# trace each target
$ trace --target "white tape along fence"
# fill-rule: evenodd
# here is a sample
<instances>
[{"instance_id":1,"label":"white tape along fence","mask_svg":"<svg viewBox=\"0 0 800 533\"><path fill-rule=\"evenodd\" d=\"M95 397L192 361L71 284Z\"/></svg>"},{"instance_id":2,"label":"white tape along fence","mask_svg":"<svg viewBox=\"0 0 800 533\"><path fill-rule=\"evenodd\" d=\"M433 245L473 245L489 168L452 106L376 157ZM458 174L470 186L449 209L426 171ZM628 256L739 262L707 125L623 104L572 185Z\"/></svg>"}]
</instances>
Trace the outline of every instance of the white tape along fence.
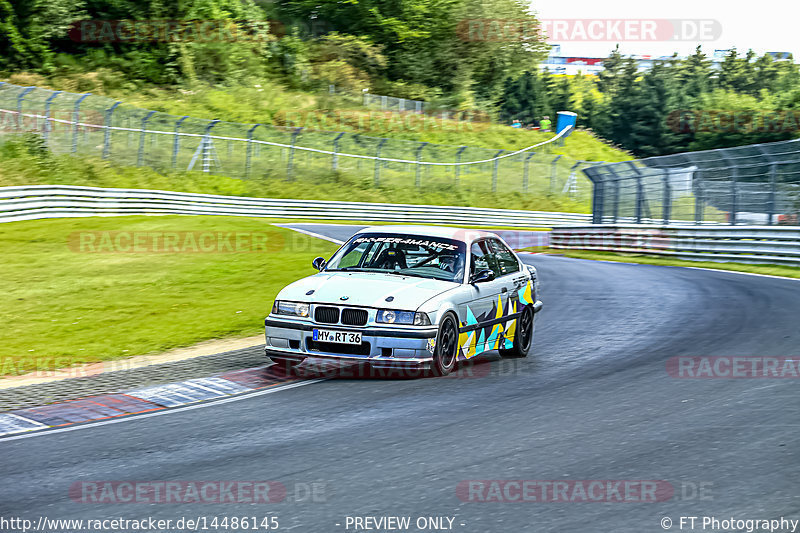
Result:
<instances>
[{"instance_id":1,"label":"white tape along fence","mask_svg":"<svg viewBox=\"0 0 800 533\"><path fill-rule=\"evenodd\" d=\"M0 187L0 222L7 222L48 218L138 215L217 215L280 218L302 218L328 220L378 221L404 223L438 223L486 226L530 227L548 227L572 224L584 224L590 221L592 215L584 214L543 212L469 207L392 204L224 196L152 190L103 188L71 186L41 185L41 186Z\"/></svg>"},{"instance_id":2,"label":"white tape along fence","mask_svg":"<svg viewBox=\"0 0 800 533\"><path fill-rule=\"evenodd\" d=\"M553 229L551 233L551 247L558 249L590 250L647 254L682 259L727 262L778 264L800 267L800 228L795 227L757 226L656 226L644 227L640 225L587 225Z\"/></svg>"}]
</instances>

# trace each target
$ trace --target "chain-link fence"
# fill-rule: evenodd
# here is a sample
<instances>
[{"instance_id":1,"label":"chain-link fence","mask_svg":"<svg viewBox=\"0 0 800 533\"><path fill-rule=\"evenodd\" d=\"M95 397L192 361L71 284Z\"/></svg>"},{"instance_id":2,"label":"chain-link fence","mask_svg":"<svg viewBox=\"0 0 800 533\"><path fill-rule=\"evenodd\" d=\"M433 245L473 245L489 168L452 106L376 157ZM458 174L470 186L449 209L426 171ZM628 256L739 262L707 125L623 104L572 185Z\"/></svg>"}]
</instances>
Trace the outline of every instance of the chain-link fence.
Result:
<instances>
[{"instance_id":1,"label":"chain-link fence","mask_svg":"<svg viewBox=\"0 0 800 533\"><path fill-rule=\"evenodd\" d=\"M355 133L316 131L259 124L246 124L171 115L138 108L101 96L78 94L0 83L0 138L26 132L35 132L52 152L100 157L125 165L148 166L159 170L174 169L199 171L246 179L312 179L338 171L377 186L386 185L445 191L455 186L465 190L483 192L513 192L563 196L588 204L591 197L591 183L578 171L592 163L550 153L551 142L520 153L467 146L454 146L365 136Z\"/></svg>"},{"instance_id":2,"label":"chain-link fence","mask_svg":"<svg viewBox=\"0 0 800 533\"><path fill-rule=\"evenodd\" d=\"M634 161L594 166L583 170L593 183L593 222L598 224L607 223L712 223L762 225L797 225L800 212L800 139L786 141L655 157Z\"/></svg>"}]
</instances>

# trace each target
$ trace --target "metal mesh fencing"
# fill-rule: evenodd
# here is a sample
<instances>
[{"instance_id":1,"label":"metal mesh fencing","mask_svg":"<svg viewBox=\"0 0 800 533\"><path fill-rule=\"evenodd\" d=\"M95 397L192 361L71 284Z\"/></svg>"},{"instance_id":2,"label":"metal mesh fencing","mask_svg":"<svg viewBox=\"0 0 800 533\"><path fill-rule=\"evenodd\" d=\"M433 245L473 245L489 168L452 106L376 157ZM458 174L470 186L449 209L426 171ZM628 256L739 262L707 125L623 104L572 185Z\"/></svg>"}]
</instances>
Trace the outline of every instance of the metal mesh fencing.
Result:
<instances>
[{"instance_id":1,"label":"metal mesh fencing","mask_svg":"<svg viewBox=\"0 0 800 533\"><path fill-rule=\"evenodd\" d=\"M598 165L583 170L593 183L593 222L598 224L619 223L702 224L797 225L800 212L800 139L656 157L621 163Z\"/></svg>"},{"instance_id":2,"label":"metal mesh fencing","mask_svg":"<svg viewBox=\"0 0 800 533\"><path fill-rule=\"evenodd\" d=\"M550 140L531 150L518 153L467 146L455 146L366 136L355 133L320 131L260 124L245 124L172 115L139 108L105 97L18 86L0 82L0 138L28 132L39 135L47 148L54 152L106 159L122 165L144 166L163 171L170 169L197 171L245 179L306 179L312 182L320 176L337 173L379 187L387 185L445 192L455 187L465 191L533 193L539 195L565 196L588 205L591 197L591 184L579 170L593 163L552 154Z\"/></svg>"}]
</instances>

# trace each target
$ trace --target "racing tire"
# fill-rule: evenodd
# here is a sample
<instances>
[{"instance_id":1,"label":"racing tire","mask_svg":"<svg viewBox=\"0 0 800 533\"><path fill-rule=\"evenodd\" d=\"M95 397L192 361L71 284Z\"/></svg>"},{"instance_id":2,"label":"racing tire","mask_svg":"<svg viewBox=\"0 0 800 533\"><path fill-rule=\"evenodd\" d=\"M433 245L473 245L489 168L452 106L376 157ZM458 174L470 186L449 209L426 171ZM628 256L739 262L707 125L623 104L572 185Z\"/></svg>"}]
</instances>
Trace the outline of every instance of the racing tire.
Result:
<instances>
[{"instance_id":1,"label":"racing tire","mask_svg":"<svg viewBox=\"0 0 800 533\"><path fill-rule=\"evenodd\" d=\"M514 337L513 345L511 349L500 349L499 351L502 357L518 358L525 357L530 353L533 344L534 330L534 319L535 315L532 306L529 305L524 307L517 323L517 331Z\"/></svg>"},{"instance_id":2,"label":"racing tire","mask_svg":"<svg viewBox=\"0 0 800 533\"><path fill-rule=\"evenodd\" d=\"M429 374L438 377L448 375L454 368L458 353L458 324L453 314L447 314L443 319L438 331L433 357Z\"/></svg>"}]
</instances>

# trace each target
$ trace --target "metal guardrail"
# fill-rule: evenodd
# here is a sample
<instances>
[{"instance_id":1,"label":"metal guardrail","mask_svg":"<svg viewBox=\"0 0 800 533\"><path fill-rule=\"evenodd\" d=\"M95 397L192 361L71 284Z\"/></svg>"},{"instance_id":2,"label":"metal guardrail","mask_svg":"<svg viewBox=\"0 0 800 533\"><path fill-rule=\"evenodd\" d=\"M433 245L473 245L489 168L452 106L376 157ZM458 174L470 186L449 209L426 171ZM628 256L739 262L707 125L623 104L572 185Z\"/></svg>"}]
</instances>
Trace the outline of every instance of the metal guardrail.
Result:
<instances>
[{"instance_id":1,"label":"metal guardrail","mask_svg":"<svg viewBox=\"0 0 800 533\"><path fill-rule=\"evenodd\" d=\"M587 225L555 228L551 233L551 247L558 249L590 250L645 254L691 260L726 262L777 264L800 266L800 228L771 226L658 226L626 225Z\"/></svg>"},{"instance_id":2,"label":"metal guardrail","mask_svg":"<svg viewBox=\"0 0 800 533\"><path fill-rule=\"evenodd\" d=\"M590 215L584 214L529 211L468 207L305 200L225 196L153 190L104 188L52 185L0 187L0 222L53 218L136 215L213 215L334 220L373 221L407 223L435 223L486 226L531 227L549 227L590 222Z\"/></svg>"},{"instance_id":3,"label":"metal guardrail","mask_svg":"<svg viewBox=\"0 0 800 533\"><path fill-rule=\"evenodd\" d=\"M636 223L684 224L723 223L734 225L798 225L800 212L800 139L751 145L654 157L633 161L592 166L582 171L593 181L593 222L599 224L618 224L624 216Z\"/></svg>"}]
</instances>

